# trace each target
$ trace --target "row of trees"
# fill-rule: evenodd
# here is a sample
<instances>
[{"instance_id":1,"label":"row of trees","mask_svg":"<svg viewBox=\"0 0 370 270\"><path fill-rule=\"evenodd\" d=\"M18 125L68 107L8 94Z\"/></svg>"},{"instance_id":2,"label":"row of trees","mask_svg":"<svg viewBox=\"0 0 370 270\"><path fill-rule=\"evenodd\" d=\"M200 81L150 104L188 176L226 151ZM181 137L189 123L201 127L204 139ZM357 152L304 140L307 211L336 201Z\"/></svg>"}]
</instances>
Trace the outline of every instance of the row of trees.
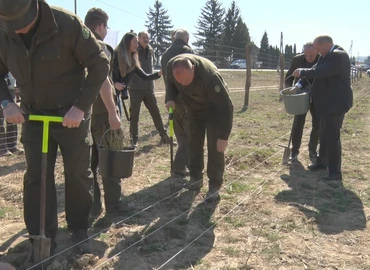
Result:
<instances>
[{"instance_id":1,"label":"row of trees","mask_svg":"<svg viewBox=\"0 0 370 270\"><path fill-rule=\"evenodd\" d=\"M207 0L205 6L201 9L201 13L197 21L195 37L196 39L192 44L197 53L211 60L219 67L227 67L234 59L245 59L245 48L247 44L251 43L248 27L241 17L241 12L235 1L233 1L227 11L218 0ZM151 37L151 42L158 60L162 54L171 44L171 33L174 29L168 12L160 1L156 0L153 8L149 8L147 15L148 19L145 24ZM265 32L261 40L259 47L252 42L252 57L255 62L262 62L262 68L276 68L279 62L280 49L276 46L269 45L267 32ZM294 46L286 45L285 50L286 65L289 66L290 61L297 52L295 43Z\"/></svg>"}]
</instances>

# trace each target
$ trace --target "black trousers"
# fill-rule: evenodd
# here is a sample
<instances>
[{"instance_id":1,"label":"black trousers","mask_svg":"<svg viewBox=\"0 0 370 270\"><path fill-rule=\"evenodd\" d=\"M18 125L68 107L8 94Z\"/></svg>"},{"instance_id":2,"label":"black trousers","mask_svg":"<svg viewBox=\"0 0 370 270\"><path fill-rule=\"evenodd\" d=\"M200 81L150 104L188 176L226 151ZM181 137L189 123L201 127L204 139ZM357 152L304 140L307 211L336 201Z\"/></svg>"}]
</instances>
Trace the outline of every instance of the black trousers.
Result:
<instances>
[{"instance_id":1,"label":"black trousers","mask_svg":"<svg viewBox=\"0 0 370 270\"><path fill-rule=\"evenodd\" d=\"M209 180L209 186L211 187L220 188L223 182L223 177L225 165L224 152L217 152L217 139L218 141L217 131L211 121L201 114L193 113L189 113L188 115L189 159L189 166L190 176L197 180L203 178L204 160L204 148L205 136L207 133L207 148L208 152L207 173Z\"/></svg>"},{"instance_id":2,"label":"black trousers","mask_svg":"<svg viewBox=\"0 0 370 270\"><path fill-rule=\"evenodd\" d=\"M103 135L110 136L109 132L108 130L108 134L104 134L109 128L108 114L101 114L99 115L93 115L92 118L91 127L93 139L92 151L91 164L91 169L93 173L94 179L94 204L101 204L101 193L98 182L98 173L97 171L99 163L99 156L98 147L100 144ZM102 177L102 180L104 192L104 198L106 209L114 208L121 200L121 178L116 178Z\"/></svg>"},{"instance_id":3,"label":"black trousers","mask_svg":"<svg viewBox=\"0 0 370 270\"><path fill-rule=\"evenodd\" d=\"M177 102L176 104L176 108L173 113L174 132L177 140L178 146L177 152L176 152L173 165L175 171L183 171L188 168L189 158L188 150L189 146L188 141L188 137L187 116L186 111L182 104Z\"/></svg>"},{"instance_id":4,"label":"black trousers","mask_svg":"<svg viewBox=\"0 0 370 270\"><path fill-rule=\"evenodd\" d=\"M301 144L303 132L304 127L307 113L304 114L295 116L294 119L292 131L292 156L298 155ZM310 111L312 119L312 126L308 148L309 148L309 153L312 155L317 153L317 148L319 140L320 120L320 119L316 114L314 107L314 106L311 102L310 107Z\"/></svg>"},{"instance_id":5,"label":"black trousers","mask_svg":"<svg viewBox=\"0 0 370 270\"><path fill-rule=\"evenodd\" d=\"M342 126L345 114L339 114L335 115L329 115L321 118L320 133L320 143L319 158L318 162L323 165L328 166L329 174L334 174L341 173L341 149L340 130Z\"/></svg>"},{"instance_id":6,"label":"black trousers","mask_svg":"<svg viewBox=\"0 0 370 270\"><path fill-rule=\"evenodd\" d=\"M49 139L47 159L46 208L46 236L52 238L56 237L58 227L57 218L57 199L54 172L58 148L59 147L63 158L65 179L65 203L66 221L71 232L82 230L87 230L89 226L89 217L92 204L92 197L91 192L93 181L92 174L90 168L90 151L92 143L92 139L90 129L90 120L86 120L81 123L80 128L65 128L59 123L50 123ZM42 122L26 122L22 124L22 130L21 141L24 146L27 168L24 177L24 218L28 232L32 235L39 235L40 221L40 196L42 144Z\"/></svg>"},{"instance_id":7,"label":"black trousers","mask_svg":"<svg viewBox=\"0 0 370 270\"><path fill-rule=\"evenodd\" d=\"M130 132L132 137L134 141L138 139L138 127L139 119L141 104L143 102L150 114L153 120L155 126L160 135L162 136L167 133L164 128L162 120L159 109L157 105L157 101L153 89L141 90L133 89L129 89L130 96L131 110Z\"/></svg>"}]
</instances>

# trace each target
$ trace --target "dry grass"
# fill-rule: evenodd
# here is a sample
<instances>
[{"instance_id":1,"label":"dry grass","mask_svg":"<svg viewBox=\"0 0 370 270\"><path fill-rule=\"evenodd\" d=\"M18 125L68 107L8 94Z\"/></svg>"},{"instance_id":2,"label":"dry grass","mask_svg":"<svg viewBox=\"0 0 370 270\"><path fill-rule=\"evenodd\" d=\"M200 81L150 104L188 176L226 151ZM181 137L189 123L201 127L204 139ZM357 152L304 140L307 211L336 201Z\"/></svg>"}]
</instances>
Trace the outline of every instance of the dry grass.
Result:
<instances>
[{"instance_id":1,"label":"dry grass","mask_svg":"<svg viewBox=\"0 0 370 270\"><path fill-rule=\"evenodd\" d=\"M369 77L354 83L355 106L346 117L342 132L344 189L332 187L318 180L322 173L307 171L308 158L307 145L310 122L308 116L299 162L293 166L282 167L281 162L283 148L278 145L287 145L293 117L285 113L282 103L278 102L277 89L263 87L252 89L249 108L245 114L236 112L242 108L243 94L239 89L244 87L244 73L236 71L223 74L231 90L231 95L236 108L233 131L226 157L227 163L225 182L218 205L202 203L207 187L203 188L199 194L185 190L180 191L184 181L175 178L177 194L170 195L169 160L169 148L158 146L159 137L146 110L142 110L140 129L139 150L136 157L133 177L121 181L126 201L135 205L137 214L130 218L123 216L113 220L101 217L92 227L90 234L102 232L93 238L94 254L99 258L86 265L85 269L91 269L112 258L102 269L156 269L165 264L161 269L349 269L370 269L369 246L370 235L367 230L370 202L370 189L366 181L370 172L368 164L370 150L369 143ZM22 179L25 165L22 157L1 158L0 183L0 261L10 261L21 269L29 250L19 232L24 233L22 214ZM68 247L69 243L65 222L63 190L62 165L59 157L56 169L56 180L58 184L60 228L58 251ZM275 86L279 83L275 72L257 72L253 74L253 86ZM57 257L54 269L82 269L76 263L76 257L68 252ZM159 80L157 87L159 104L163 103L163 84ZM167 118L165 111L161 106L163 119Z\"/></svg>"}]
</instances>

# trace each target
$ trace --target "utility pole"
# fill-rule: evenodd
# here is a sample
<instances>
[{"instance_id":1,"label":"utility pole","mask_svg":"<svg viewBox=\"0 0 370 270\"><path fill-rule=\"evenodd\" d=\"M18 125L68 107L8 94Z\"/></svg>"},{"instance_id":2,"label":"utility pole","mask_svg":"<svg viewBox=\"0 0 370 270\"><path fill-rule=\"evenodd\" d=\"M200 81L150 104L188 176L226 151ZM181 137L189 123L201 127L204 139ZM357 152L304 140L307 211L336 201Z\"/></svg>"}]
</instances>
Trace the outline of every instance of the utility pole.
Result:
<instances>
[{"instance_id":1,"label":"utility pole","mask_svg":"<svg viewBox=\"0 0 370 270\"><path fill-rule=\"evenodd\" d=\"M353 40L351 40L351 45L349 50L350 58L350 59L351 64L353 60L352 53L353 44Z\"/></svg>"},{"instance_id":2,"label":"utility pole","mask_svg":"<svg viewBox=\"0 0 370 270\"><path fill-rule=\"evenodd\" d=\"M74 0L74 11L77 16L77 0Z\"/></svg>"},{"instance_id":3,"label":"utility pole","mask_svg":"<svg viewBox=\"0 0 370 270\"><path fill-rule=\"evenodd\" d=\"M279 101L282 101L282 98L280 94L280 91L284 89L284 77L285 59L284 55L283 38L283 32L281 32L280 47L280 56L277 70L279 71L279 64L280 66L280 82L278 92L280 96L279 99Z\"/></svg>"},{"instance_id":4,"label":"utility pole","mask_svg":"<svg viewBox=\"0 0 370 270\"><path fill-rule=\"evenodd\" d=\"M284 53L283 50L283 32L281 32L280 47L280 53L283 54Z\"/></svg>"}]
</instances>

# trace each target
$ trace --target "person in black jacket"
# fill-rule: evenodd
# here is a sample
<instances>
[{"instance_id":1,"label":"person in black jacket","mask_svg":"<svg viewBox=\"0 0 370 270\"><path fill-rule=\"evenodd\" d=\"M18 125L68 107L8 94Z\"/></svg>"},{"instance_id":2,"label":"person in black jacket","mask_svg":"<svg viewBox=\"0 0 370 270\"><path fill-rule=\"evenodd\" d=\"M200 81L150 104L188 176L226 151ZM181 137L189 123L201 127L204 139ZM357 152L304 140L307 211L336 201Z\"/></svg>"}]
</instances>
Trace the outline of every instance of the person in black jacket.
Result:
<instances>
[{"instance_id":1,"label":"person in black jacket","mask_svg":"<svg viewBox=\"0 0 370 270\"><path fill-rule=\"evenodd\" d=\"M296 86L298 82L298 78L293 78L292 73L298 68L311 68L318 60L319 56L314 47L312 42L307 42L303 47L303 53L296 55L293 59L285 78L285 87L291 87L294 82ZM292 131L292 144L291 161L296 160L298 155L301 144L304 126L307 113L295 116L294 119ZM308 147L309 149L309 156L312 163L317 157L317 148L319 137L319 119L315 112L314 105L311 101L310 106L310 111L312 119L312 128ZM298 85L301 83L312 84L312 79L307 82L306 80L302 80Z\"/></svg>"},{"instance_id":2,"label":"person in black jacket","mask_svg":"<svg viewBox=\"0 0 370 270\"><path fill-rule=\"evenodd\" d=\"M315 79L312 88L312 97L315 108L320 118L320 147L319 156L316 163L308 167L312 170L323 169L328 168L328 175L323 178L325 180L342 180L341 165L341 149L340 132L345 114L349 111L353 104L353 94L350 75L351 73L351 66L349 57L345 50L339 46L334 44L331 37L325 35L315 38L314 43L314 47L321 55L316 65L308 69L297 69L293 72L293 76L310 79Z\"/></svg>"},{"instance_id":3,"label":"person in black jacket","mask_svg":"<svg viewBox=\"0 0 370 270\"><path fill-rule=\"evenodd\" d=\"M131 31L125 34L119 44L116 48L114 52L113 69L112 75L115 89L118 91L122 91L122 99L128 99L128 86L132 79L135 74L139 76L142 80L153 80L158 79L162 76L162 71L157 72L150 74L145 73L141 67L139 62L137 49L138 47L138 39L136 33ZM133 141L132 142L134 146L138 146L137 145L133 137Z\"/></svg>"}]
</instances>

